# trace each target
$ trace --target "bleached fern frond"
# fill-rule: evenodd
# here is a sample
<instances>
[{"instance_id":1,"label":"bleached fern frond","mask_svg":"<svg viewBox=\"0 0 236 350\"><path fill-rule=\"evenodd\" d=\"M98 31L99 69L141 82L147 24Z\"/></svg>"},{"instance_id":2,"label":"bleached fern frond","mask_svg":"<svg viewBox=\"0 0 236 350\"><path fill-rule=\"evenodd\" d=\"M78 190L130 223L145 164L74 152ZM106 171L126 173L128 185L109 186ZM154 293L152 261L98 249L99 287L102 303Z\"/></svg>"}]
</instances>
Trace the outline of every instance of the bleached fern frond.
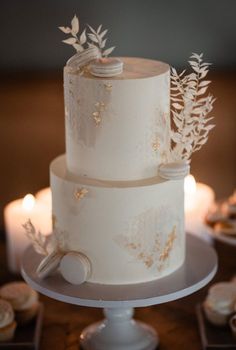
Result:
<instances>
[{"instance_id":1,"label":"bleached fern frond","mask_svg":"<svg viewBox=\"0 0 236 350\"><path fill-rule=\"evenodd\" d=\"M108 29L102 30L102 25L98 26L97 30L93 29L89 24L88 27L90 31L87 35L86 33L86 28L79 37L79 18L75 15L71 22L71 27L66 27L62 26L58 27L63 33L70 35L70 37L62 41L68 45L72 45L75 48L77 52L82 52L86 48L85 45L86 43L88 47L97 47L101 53L101 57L106 57L111 54L115 47L111 47L107 49L105 49L107 38L104 38L108 31ZM86 40L89 39L89 41Z\"/></svg>"},{"instance_id":2,"label":"bleached fern frond","mask_svg":"<svg viewBox=\"0 0 236 350\"><path fill-rule=\"evenodd\" d=\"M32 223L30 219L28 219L28 221L26 223L22 225L28 238L29 238L36 252L42 255L47 255L48 253L46 247L47 245L46 240L46 236L42 234L39 230L37 231Z\"/></svg>"},{"instance_id":3,"label":"bleached fern frond","mask_svg":"<svg viewBox=\"0 0 236 350\"><path fill-rule=\"evenodd\" d=\"M47 255L51 253L53 251L65 251L66 249L66 243L68 236L67 232L59 230L58 228L54 228L53 232L50 235L46 236L42 234L38 229L37 231L35 227L32 223L30 219L26 222L26 223L22 225L28 238L29 238L36 252L42 255Z\"/></svg>"},{"instance_id":4,"label":"bleached fern frond","mask_svg":"<svg viewBox=\"0 0 236 350\"><path fill-rule=\"evenodd\" d=\"M115 47L112 47L104 50L106 44L107 38L104 38L108 31L107 29L106 29L102 31L102 25L98 25L100 26L96 29L98 30L93 29L89 24L88 26L91 32L87 34L89 35L88 36L91 41L92 42L87 45L91 46L89 47L94 46L98 47L102 57L106 57L111 54Z\"/></svg>"},{"instance_id":5,"label":"bleached fern frond","mask_svg":"<svg viewBox=\"0 0 236 350\"><path fill-rule=\"evenodd\" d=\"M77 16L75 15L72 20L71 23L71 27L66 27L62 26L58 27L63 33L72 35L69 38L62 41L63 42L66 44L71 45L74 47L77 52L81 52L85 49L84 46L85 45L87 41L86 30L84 30L80 36L78 35L79 31L79 20Z\"/></svg>"},{"instance_id":6,"label":"bleached fern frond","mask_svg":"<svg viewBox=\"0 0 236 350\"><path fill-rule=\"evenodd\" d=\"M189 63L193 71L186 75L184 70L180 75L173 67L171 71L171 106L172 118L174 127L171 132L171 139L172 143L171 152L171 161L188 160L193 152L200 150L201 148L208 140L209 132L215 125L208 122L213 118L208 116L213 108L213 104L215 100L211 94L205 95L207 91L210 81L208 80L204 80L209 70L209 63L203 63L203 54L199 55L194 52L190 58Z\"/></svg>"}]
</instances>

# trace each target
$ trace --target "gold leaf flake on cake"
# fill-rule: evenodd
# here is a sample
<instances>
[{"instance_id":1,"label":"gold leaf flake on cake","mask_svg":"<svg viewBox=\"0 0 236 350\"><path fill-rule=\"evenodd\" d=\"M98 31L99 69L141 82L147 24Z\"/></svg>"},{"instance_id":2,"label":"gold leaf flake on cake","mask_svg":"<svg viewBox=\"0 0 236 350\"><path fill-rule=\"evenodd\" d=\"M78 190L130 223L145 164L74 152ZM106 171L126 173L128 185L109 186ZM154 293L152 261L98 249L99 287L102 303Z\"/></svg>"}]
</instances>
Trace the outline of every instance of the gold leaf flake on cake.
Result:
<instances>
[{"instance_id":1,"label":"gold leaf flake on cake","mask_svg":"<svg viewBox=\"0 0 236 350\"><path fill-rule=\"evenodd\" d=\"M164 247L160 254L159 259L160 261L164 261L168 258L173 247L173 244L176 238L177 238L176 231L176 226L174 226L173 230L171 232L168 236L167 242L166 242Z\"/></svg>"},{"instance_id":2,"label":"gold leaf flake on cake","mask_svg":"<svg viewBox=\"0 0 236 350\"><path fill-rule=\"evenodd\" d=\"M162 221L166 211L162 210L148 210L141 214L130 223L127 233L115 237L115 241L120 247L125 249L130 256L144 264L148 269L152 268L161 273L162 269L169 265L169 260L174 247L174 243L177 239L177 227L176 223L172 228L169 224L166 226L165 222L168 222L169 217L166 213L166 218ZM146 225L148 221L149 225Z\"/></svg>"},{"instance_id":3,"label":"gold leaf flake on cake","mask_svg":"<svg viewBox=\"0 0 236 350\"><path fill-rule=\"evenodd\" d=\"M79 188L81 189L76 189L75 193L74 194L76 199L79 200L83 199L87 194L89 191L85 188Z\"/></svg>"},{"instance_id":4,"label":"gold leaf flake on cake","mask_svg":"<svg viewBox=\"0 0 236 350\"><path fill-rule=\"evenodd\" d=\"M112 90L112 84L108 83L104 83L104 87L106 91L111 92Z\"/></svg>"},{"instance_id":5,"label":"gold leaf flake on cake","mask_svg":"<svg viewBox=\"0 0 236 350\"><path fill-rule=\"evenodd\" d=\"M96 102L95 105L96 110L92 113L92 117L94 121L96 126L99 126L102 121L102 114L105 110L106 106L104 102L100 101L102 102Z\"/></svg>"},{"instance_id":6,"label":"gold leaf flake on cake","mask_svg":"<svg viewBox=\"0 0 236 350\"><path fill-rule=\"evenodd\" d=\"M159 150L160 146L160 142L157 138L153 143L152 141L152 147L153 151L157 152L155 151Z\"/></svg>"}]
</instances>

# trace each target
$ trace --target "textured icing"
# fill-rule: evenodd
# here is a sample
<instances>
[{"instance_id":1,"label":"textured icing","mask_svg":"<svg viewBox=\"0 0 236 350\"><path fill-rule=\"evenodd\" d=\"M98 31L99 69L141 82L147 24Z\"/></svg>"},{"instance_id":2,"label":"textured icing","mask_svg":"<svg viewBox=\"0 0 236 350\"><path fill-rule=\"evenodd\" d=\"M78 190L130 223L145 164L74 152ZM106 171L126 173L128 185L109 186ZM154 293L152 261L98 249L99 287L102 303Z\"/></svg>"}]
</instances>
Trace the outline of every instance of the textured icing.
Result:
<instances>
[{"instance_id":1,"label":"textured icing","mask_svg":"<svg viewBox=\"0 0 236 350\"><path fill-rule=\"evenodd\" d=\"M88 257L92 265L92 273L89 281L98 283L111 284L123 284L143 282L157 279L173 272L183 263L185 255L184 207L183 180L170 181L158 178L131 182L109 182L83 178L72 175L67 171L66 166L65 156L60 156L51 163L51 179L53 212L59 229L67 232L66 249L81 252ZM86 188L85 196L78 198L75 194Z\"/></svg>"},{"instance_id":2,"label":"textured icing","mask_svg":"<svg viewBox=\"0 0 236 350\"><path fill-rule=\"evenodd\" d=\"M66 127L66 153L68 169L75 174L103 180L131 180L147 178L157 175L158 165L167 159L170 141L169 100L169 66L163 62L134 58L121 58L124 63L124 70L122 74L112 78L95 78L88 72L80 73L72 72L68 65L64 70L65 113Z\"/></svg>"}]
</instances>

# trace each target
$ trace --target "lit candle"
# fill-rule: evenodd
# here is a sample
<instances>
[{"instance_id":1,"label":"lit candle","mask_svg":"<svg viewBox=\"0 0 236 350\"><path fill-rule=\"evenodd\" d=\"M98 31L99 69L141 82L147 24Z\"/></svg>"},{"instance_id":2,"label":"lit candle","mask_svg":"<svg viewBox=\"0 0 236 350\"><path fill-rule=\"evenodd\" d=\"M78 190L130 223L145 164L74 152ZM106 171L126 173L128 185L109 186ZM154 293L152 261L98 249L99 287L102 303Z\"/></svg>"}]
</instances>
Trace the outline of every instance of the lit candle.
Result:
<instances>
[{"instance_id":1,"label":"lit candle","mask_svg":"<svg viewBox=\"0 0 236 350\"><path fill-rule=\"evenodd\" d=\"M25 224L28 219L30 219L36 228L36 229L41 231L44 234L50 234L49 220L50 213L48 213L47 207L36 201L34 195L28 194L22 199L18 199L10 203L5 207L4 212L5 226L6 230L7 246L7 252L8 264L10 271L16 273L20 271L21 257L25 249L29 244L30 242L25 233L25 231L22 225Z\"/></svg>"},{"instance_id":2,"label":"lit candle","mask_svg":"<svg viewBox=\"0 0 236 350\"><path fill-rule=\"evenodd\" d=\"M47 187L37 192L35 196L36 196L37 203L38 202L40 202L43 206L44 204L46 211L47 209L48 216L47 214L48 221L49 233L53 232L52 231L52 195L50 187ZM46 218L43 219L46 220Z\"/></svg>"},{"instance_id":3,"label":"lit candle","mask_svg":"<svg viewBox=\"0 0 236 350\"><path fill-rule=\"evenodd\" d=\"M214 202L215 196L213 189L207 185L202 183L197 183L192 175L188 175L185 179L184 187L185 195L185 223L186 231L197 235L209 241L209 237L206 234L205 230L204 219L209 209Z\"/></svg>"},{"instance_id":4,"label":"lit candle","mask_svg":"<svg viewBox=\"0 0 236 350\"><path fill-rule=\"evenodd\" d=\"M51 210L52 206L52 196L50 187L46 187L48 188L45 188L37 192L35 196L36 196L37 201L41 201L42 202L46 205L48 206L49 210Z\"/></svg>"}]
</instances>

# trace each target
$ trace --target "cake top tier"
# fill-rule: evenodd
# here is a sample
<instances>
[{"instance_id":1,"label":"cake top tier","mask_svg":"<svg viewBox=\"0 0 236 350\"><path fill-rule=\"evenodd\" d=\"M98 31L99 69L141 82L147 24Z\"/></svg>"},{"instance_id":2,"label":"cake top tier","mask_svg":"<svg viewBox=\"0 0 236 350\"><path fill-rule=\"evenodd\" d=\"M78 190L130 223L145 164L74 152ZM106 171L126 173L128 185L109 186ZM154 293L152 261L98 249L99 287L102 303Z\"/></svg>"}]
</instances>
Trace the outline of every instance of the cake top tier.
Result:
<instances>
[{"instance_id":1,"label":"cake top tier","mask_svg":"<svg viewBox=\"0 0 236 350\"><path fill-rule=\"evenodd\" d=\"M163 62L154 60L141 58L131 57L123 57L119 59L123 62L123 71L121 74L108 78L113 80L134 79L139 79L152 77L160 75L168 72L170 68L168 64ZM97 79L97 77L91 74L89 70L85 70L83 73L84 77L93 79ZM70 60L69 60L65 68L67 69L71 69ZM73 69L70 73L77 73ZM98 78L101 79L103 78Z\"/></svg>"}]
</instances>

